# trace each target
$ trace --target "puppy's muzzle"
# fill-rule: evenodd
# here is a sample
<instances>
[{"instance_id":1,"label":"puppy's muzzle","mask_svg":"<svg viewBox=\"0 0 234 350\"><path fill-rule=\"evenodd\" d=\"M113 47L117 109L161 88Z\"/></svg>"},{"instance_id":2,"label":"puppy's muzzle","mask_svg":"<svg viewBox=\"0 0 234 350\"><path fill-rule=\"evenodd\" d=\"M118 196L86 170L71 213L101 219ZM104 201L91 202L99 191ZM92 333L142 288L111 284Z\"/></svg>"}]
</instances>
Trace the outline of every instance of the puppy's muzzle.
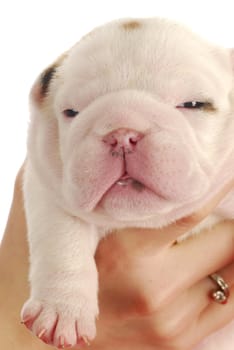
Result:
<instances>
[{"instance_id":1,"label":"puppy's muzzle","mask_svg":"<svg viewBox=\"0 0 234 350\"><path fill-rule=\"evenodd\" d=\"M144 134L135 130L133 130L125 128L120 128L116 130L115 130L104 136L103 141L110 149L112 156L123 156L124 154L128 154L133 153L136 149L137 145L141 140L144 136Z\"/></svg>"}]
</instances>

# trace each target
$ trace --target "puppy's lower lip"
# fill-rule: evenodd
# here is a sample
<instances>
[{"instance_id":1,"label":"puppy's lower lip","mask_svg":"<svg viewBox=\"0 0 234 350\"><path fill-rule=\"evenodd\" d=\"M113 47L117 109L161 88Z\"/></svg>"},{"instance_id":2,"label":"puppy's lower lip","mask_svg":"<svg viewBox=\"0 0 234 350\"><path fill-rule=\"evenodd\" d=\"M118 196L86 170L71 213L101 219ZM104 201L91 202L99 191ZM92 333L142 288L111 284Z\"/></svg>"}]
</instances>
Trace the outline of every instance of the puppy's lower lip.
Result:
<instances>
[{"instance_id":1,"label":"puppy's lower lip","mask_svg":"<svg viewBox=\"0 0 234 350\"><path fill-rule=\"evenodd\" d=\"M121 178L116 182L117 185L122 186L127 186L131 185L135 190L142 191L145 187L145 185L138 181L128 176Z\"/></svg>"}]
</instances>

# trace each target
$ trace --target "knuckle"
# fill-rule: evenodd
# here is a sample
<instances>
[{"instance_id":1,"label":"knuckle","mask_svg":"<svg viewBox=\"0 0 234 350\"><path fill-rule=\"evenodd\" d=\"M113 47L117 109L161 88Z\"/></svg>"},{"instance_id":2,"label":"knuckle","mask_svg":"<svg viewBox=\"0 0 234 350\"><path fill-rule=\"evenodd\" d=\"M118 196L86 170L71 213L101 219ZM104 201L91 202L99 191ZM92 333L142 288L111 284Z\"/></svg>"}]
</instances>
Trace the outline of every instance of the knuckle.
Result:
<instances>
[{"instance_id":1,"label":"knuckle","mask_svg":"<svg viewBox=\"0 0 234 350\"><path fill-rule=\"evenodd\" d=\"M178 314L174 314L167 305L165 314L165 307L159 303L159 306L156 306L155 302L150 301L148 298L140 297L137 301L137 306L136 308L138 316L143 317L150 317L152 321L151 326L152 335L155 340L159 340L161 342L167 342L176 339L182 332L184 326L184 322L182 318L180 318Z\"/></svg>"},{"instance_id":2,"label":"knuckle","mask_svg":"<svg viewBox=\"0 0 234 350\"><path fill-rule=\"evenodd\" d=\"M155 338L161 342L159 343L166 344L177 344L179 338L180 332L178 323L173 319L169 320L168 318L166 321L158 322L157 323L154 328Z\"/></svg>"},{"instance_id":3,"label":"knuckle","mask_svg":"<svg viewBox=\"0 0 234 350\"><path fill-rule=\"evenodd\" d=\"M167 311L165 311L165 304L163 307L162 303L164 300L162 294L159 294L158 298L152 299L147 296L143 295L139 295L136 302L136 306L135 310L137 313L138 317L149 317L152 321L150 328L150 337L155 346L162 346L167 347L174 350L187 350L191 345L191 338L189 332L186 335L185 329L187 329L187 321L182 317L178 314L173 313L173 310L169 310L169 306L166 307Z\"/></svg>"},{"instance_id":4,"label":"knuckle","mask_svg":"<svg viewBox=\"0 0 234 350\"><path fill-rule=\"evenodd\" d=\"M194 341L193 344L186 336L183 332L179 332L176 328L168 326L165 327L157 328L154 335L154 340L155 346L159 346L167 349L176 350L184 350L191 349L191 346L194 345Z\"/></svg>"},{"instance_id":5,"label":"knuckle","mask_svg":"<svg viewBox=\"0 0 234 350\"><path fill-rule=\"evenodd\" d=\"M156 312L157 312L163 308L167 303L168 297L166 293L160 290L159 290L155 292L157 293L147 293L146 291L142 291L137 297L136 305L137 313L141 316L146 317L144 316L149 316Z\"/></svg>"},{"instance_id":6,"label":"knuckle","mask_svg":"<svg viewBox=\"0 0 234 350\"><path fill-rule=\"evenodd\" d=\"M163 312L157 319L156 323L154 325L154 331L155 343L172 350L185 350L190 349L198 343L195 338L198 336L196 331L194 335L193 326L192 329L190 323L187 318L181 318L178 314L174 314L169 313L165 314Z\"/></svg>"},{"instance_id":7,"label":"knuckle","mask_svg":"<svg viewBox=\"0 0 234 350\"><path fill-rule=\"evenodd\" d=\"M138 295L135 301L135 312L136 312L138 316L143 317L147 317L153 314L155 311L154 307L152 307L151 301L146 297L143 295Z\"/></svg>"}]
</instances>

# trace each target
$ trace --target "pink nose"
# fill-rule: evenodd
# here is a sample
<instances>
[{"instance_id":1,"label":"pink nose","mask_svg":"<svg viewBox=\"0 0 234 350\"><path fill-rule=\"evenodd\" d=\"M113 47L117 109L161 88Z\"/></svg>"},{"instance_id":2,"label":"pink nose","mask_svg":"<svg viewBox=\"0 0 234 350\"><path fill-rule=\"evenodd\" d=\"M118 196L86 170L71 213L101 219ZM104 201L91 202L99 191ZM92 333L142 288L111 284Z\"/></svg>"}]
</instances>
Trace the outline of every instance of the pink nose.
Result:
<instances>
[{"instance_id":1,"label":"pink nose","mask_svg":"<svg viewBox=\"0 0 234 350\"><path fill-rule=\"evenodd\" d=\"M143 138L144 134L134 130L129 129L122 128L115 130L103 137L103 142L107 144L112 148L110 149L117 152L119 151L123 151L127 153L129 153L133 152L136 147L137 143Z\"/></svg>"}]
</instances>

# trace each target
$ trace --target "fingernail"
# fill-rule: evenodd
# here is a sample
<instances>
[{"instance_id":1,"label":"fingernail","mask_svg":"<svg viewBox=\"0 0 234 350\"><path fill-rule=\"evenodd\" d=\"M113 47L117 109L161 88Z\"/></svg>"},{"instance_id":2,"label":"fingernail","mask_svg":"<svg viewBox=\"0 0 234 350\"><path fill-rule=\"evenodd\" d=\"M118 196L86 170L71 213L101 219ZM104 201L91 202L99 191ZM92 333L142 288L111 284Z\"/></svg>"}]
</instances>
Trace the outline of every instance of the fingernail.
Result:
<instances>
[{"instance_id":1,"label":"fingernail","mask_svg":"<svg viewBox=\"0 0 234 350\"><path fill-rule=\"evenodd\" d=\"M86 345L90 346L90 341L89 343L88 337L84 336L82 336L82 338L84 341Z\"/></svg>"},{"instance_id":2,"label":"fingernail","mask_svg":"<svg viewBox=\"0 0 234 350\"><path fill-rule=\"evenodd\" d=\"M40 338L44 335L44 334L46 331L46 329L42 329L40 333L37 335L39 339Z\"/></svg>"}]
</instances>

